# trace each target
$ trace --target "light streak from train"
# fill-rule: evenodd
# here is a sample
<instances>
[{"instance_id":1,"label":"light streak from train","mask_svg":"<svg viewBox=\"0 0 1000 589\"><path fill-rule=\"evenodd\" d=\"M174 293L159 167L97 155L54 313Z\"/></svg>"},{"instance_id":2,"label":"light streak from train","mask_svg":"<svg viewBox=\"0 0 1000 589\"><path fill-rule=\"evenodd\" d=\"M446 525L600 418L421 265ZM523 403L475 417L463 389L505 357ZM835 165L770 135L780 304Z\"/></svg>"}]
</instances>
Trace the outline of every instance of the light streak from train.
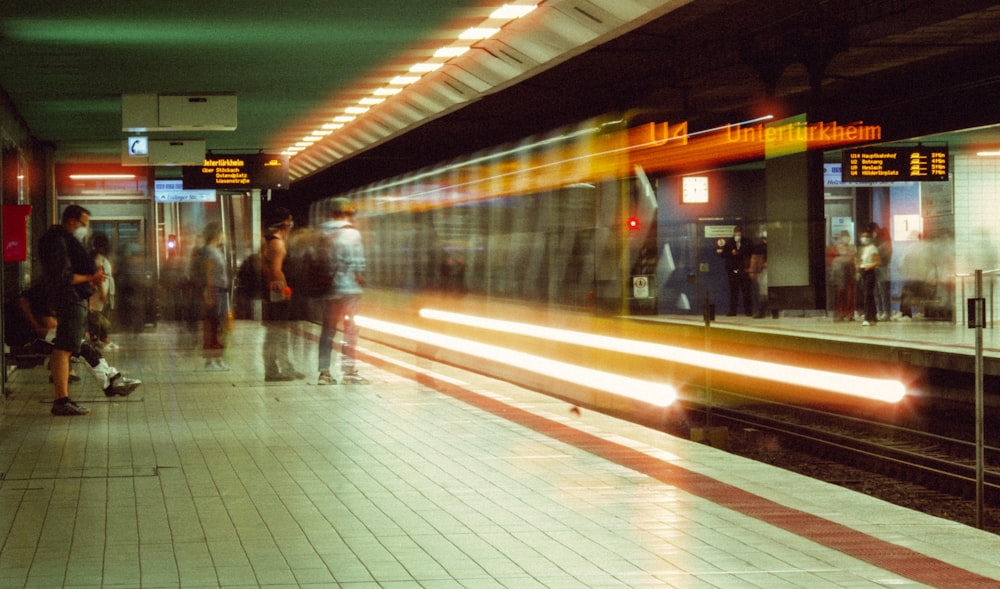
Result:
<instances>
[{"instance_id":1,"label":"light streak from train","mask_svg":"<svg viewBox=\"0 0 1000 589\"><path fill-rule=\"evenodd\" d=\"M867 377L749 359L653 343L487 318L426 308L418 312L423 318L559 342L640 356L756 378L800 386L896 404L906 396L906 386L897 380Z\"/></svg>"},{"instance_id":2,"label":"light streak from train","mask_svg":"<svg viewBox=\"0 0 1000 589\"><path fill-rule=\"evenodd\" d=\"M669 384L638 379L561 362L526 353L399 324L356 315L355 321L362 328L409 340L425 346L434 346L528 371L571 384L630 398L659 407L668 407L677 399L677 390Z\"/></svg>"}]
</instances>

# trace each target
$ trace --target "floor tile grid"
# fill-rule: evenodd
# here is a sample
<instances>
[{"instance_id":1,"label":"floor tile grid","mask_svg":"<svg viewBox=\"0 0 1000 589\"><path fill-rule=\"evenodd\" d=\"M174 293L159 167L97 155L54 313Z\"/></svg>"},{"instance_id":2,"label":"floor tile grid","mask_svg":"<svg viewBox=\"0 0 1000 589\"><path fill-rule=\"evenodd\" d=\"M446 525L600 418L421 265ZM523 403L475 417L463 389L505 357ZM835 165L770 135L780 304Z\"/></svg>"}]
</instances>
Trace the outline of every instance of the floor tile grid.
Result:
<instances>
[{"instance_id":1,"label":"floor tile grid","mask_svg":"<svg viewBox=\"0 0 1000 589\"><path fill-rule=\"evenodd\" d=\"M714 574L724 587L733 574L693 553L698 541L692 530L705 525L704 513L692 522L692 500L621 468L586 456L526 429L510 438L506 422L481 416L420 386L380 373L372 387L338 387L335 394L297 384L278 387L243 384L251 379L162 368L142 371L146 383L141 399L95 406L95 414L80 422L52 420L45 401L21 402L17 425L31 430L23 464L39 464L28 479L32 486L16 489L5 479L2 493L6 514L9 494L17 496L14 543L9 532L0 556L0 573L6 578L5 554L30 546L33 523L43 514L25 583L56 582L72 563L73 582L153 586L375 581L412 581L420 562L441 570L419 573L427 583L452 579L472 583L489 578L517 586L528 581L572 580L594 587L650 575L711 578ZM609 551L606 542L583 541L590 537L631 538L635 522L662 522L655 532ZM615 574L593 565L609 553L623 553ZM155 470L155 476L110 477L112 470ZM108 477L71 476L104 468ZM57 472L48 493L41 474ZM65 567L53 566L53 555L67 554ZM251 373L253 362L243 361L238 369ZM67 544L63 521L73 522ZM789 575L803 575L800 567L789 567ZM483 466L501 462L504 469ZM330 407L317 415L316 406Z\"/></svg>"}]
</instances>

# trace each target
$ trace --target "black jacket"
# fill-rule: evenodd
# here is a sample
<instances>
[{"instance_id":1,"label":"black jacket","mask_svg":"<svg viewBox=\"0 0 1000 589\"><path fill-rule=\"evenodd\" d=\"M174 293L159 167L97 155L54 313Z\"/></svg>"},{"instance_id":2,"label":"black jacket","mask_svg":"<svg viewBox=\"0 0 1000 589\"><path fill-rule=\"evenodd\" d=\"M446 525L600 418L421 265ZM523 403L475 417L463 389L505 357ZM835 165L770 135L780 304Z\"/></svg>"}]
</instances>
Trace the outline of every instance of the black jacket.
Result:
<instances>
[{"instance_id":1,"label":"black jacket","mask_svg":"<svg viewBox=\"0 0 1000 589\"><path fill-rule=\"evenodd\" d=\"M728 238L722 248L718 252L725 262L725 266L727 273L747 273L750 263L750 258L753 253L753 245L749 239L743 237L738 245L733 238Z\"/></svg>"},{"instance_id":2,"label":"black jacket","mask_svg":"<svg viewBox=\"0 0 1000 589\"><path fill-rule=\"evenodd\" d=\"M72 285L73 274L90 275L97 273L96 264L92 257L78 240L61 225L52 225L38 241L38 250L42 268L42 277L47 299L52 308L60 308L64 305L88 299L93 292L92 284L88 282Z\"/></svg>"}]
</instances>

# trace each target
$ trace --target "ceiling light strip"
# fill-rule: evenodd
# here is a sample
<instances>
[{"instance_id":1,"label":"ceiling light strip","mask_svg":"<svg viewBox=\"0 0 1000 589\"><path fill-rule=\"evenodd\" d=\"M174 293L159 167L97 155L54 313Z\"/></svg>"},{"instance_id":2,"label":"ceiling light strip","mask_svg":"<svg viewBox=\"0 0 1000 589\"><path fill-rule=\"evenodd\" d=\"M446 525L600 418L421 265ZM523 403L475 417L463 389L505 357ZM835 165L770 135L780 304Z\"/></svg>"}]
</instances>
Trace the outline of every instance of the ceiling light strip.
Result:
<instances>
[{"instance_id":1,"label":"ceiling light strip","mask_svg":"<svg viewBox=\"0 0 1000 589\"><path fill-rule=\"evenodd\" d=\"M487 39L498 33L503 26L528 14L534 10L541 0L536 0L525 3L505 4L493 11L488 19L479 26L467 29L460 34L454 43L436 50L430 60L409 67L406 75L395 76L387 85L374 89L370 95L343 110L344 114L332 118L333 127L329 121L321 126L323 130L329 131L341 128L345 125L354 121L357 116L367 113L371 107L381 104L387 98L400 93L406 87L420 80L422 75L437 71L449 60L462 55L470 49L472 43ZM303 140L286 149L283 153L290 156L298 155L309 146L302 147Z\"/></svg>"}]
</instances>

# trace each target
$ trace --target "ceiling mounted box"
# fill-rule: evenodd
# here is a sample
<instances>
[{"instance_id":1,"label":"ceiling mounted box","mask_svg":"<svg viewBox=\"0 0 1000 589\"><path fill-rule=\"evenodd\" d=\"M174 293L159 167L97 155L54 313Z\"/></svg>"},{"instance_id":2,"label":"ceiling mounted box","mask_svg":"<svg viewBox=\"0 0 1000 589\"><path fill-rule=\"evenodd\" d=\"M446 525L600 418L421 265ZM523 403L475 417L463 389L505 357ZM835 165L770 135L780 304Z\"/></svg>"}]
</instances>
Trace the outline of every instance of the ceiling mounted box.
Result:
<instances>
[{"instance_id":1,"label":"ceiling mounted box","mask_svg":"<svg viewBox=\"0 0 1000 589\"><path fill-rule=\"evenodd\" d=\"M172 130L212 130L231 131L237 129L237 97L233 94L205 94L201 95L159 95L159 124L161 128Z\"/></svg>"},{"instance_id":2,"label":"ceiling mounted box","mask_svg":"<svg viewBox=\"0 0 1000 589\"><path fill-rule=\"evenodd\" d=\"M155 94L122 94L122 132L145 132L156 129L159 125L158 102L159 97Z\"/></svg>"},{"instance_id":3,"label":"ceiling mounted box","mask_svg":"<svg viewBox=\"0 0 1000 589\"><path fill-rule=\"evenodd\" d=\"M186 131L234 131L237 127L237 98L235 94L212 94L157 95L153 94L122 94L122 130L126 132Z\"/></svg>"},{"instance_id":4,"label":"ceiling mounted box","mask_svg":"<svg viewBox=\"0 0 1000 589\"><path fill-rule=\"evenodd\" d=\"M200 166L204 164L206 152L206 140L149 140L148 145L148 155L132 155L129 146L129 139L122 141L122 166L169 166L192 165Z\"/></svg>"}]
</instances>

